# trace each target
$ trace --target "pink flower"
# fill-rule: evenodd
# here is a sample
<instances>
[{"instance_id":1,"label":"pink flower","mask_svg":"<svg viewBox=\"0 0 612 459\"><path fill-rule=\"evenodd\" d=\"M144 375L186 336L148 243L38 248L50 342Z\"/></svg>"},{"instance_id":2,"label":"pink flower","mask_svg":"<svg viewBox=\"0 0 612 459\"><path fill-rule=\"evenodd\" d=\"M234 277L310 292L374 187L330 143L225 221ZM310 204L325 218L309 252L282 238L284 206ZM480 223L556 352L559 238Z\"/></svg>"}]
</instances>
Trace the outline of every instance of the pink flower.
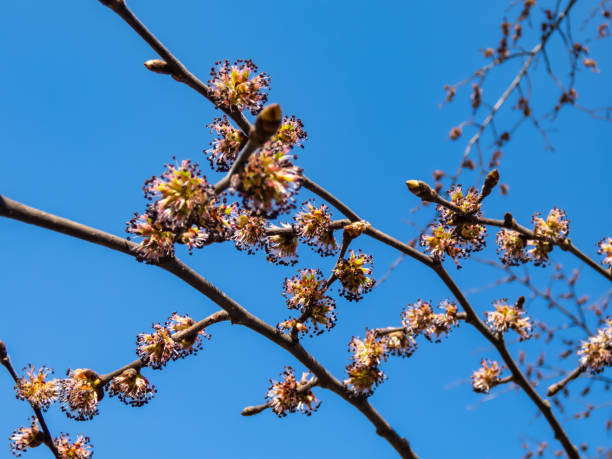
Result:
<instances>
[{"instance_id":1,"label":"pink flower","mask_svg":"<svg viewBox=\"0 0 612 459\"><path fill-rule=\"evenodd\" d=\"M249 109L254 116L259 112L267 100L267 95L261 91L270 88L270 78L267 74L263 73L253 76L258 70L256 65L250 60L238 60L231 66L229 60L215 62L215 65L219 68L212 68L211 73L211 78L208 83L211 88L213 97L217 106L227 109L235 107L239 110Z\"/></svg>"},{"instance_id":2,"label":"pink flower","mask_svg":"<svg viewBox=\"0 0 612 459\"><path fill-rule=\"evenodd\" d=\"M136 256L139 261L145 261L149 263L158 263L161 259L174 256L174 241L175 237L173 232L163 228L161 222L156 221L148 214L139 215L137 213L134 218L128 222L127 232L134 234L143 238L136 250Z\"/></svg>"},{"instance_id":3,"label":"pink flower","mask_svg":"<svg viewBox=\"0 0 612 459\"><path fill-rule=\"evenodd\" d=\"M57 381L60 387L59 398L61 404L61 408L69 418L81 421L92 419L98 412L98 403L102 399L104 394L100 379L97 373L89 369L76 369L72 371L67 371L68 378Z\"/></svg>"},{"instance_id":4,"label":"pink flower","mask_svg":"<svg viewBox=\"0 0 612 459\"><path fill-rule=\"evenodd\" d=\"M38 371L30 364L22 370L27 372L23 377L18 380L15 386L17 399L26 400L35 407L45 411L50 405L56 401L58 394L58 387L57 380L47 381L48 376L53 373L53 370L42 366Z\"/></svg>"},{"instance_id":5,"label":"pink flower","mask_svg":"<svg viewBox=\"0 0 612 459\"><path fill-rule=\"evenodd\" d=\"M593 374L600 373L607 366L612 366L612 319L608 318L606 328L597 330L597 335L590 337L587 342L583 342L578 354L582 356L580 362L585 367Z\"/></svg>"},{"instance_id":6,"label":"pink flower","mask_svg":"<svg viewBox=\"0 0 612 459\"><path fill-rule=\"evenodd\" d=\"M266 237L265 219L261 217L255 216L243 211L238 216L234 221L234 232L232 238L236 246L240 250L247 250L250 255L256 250L266 247Z\"/></svg>"},{"instance_id":7,"label":"pink flower","mask_svg":"<svg viewBox=\"0 0 612 459\"><path fill-rule=\"evenodd\" d=\"M73 442L71 442L70 437L66 434L62 434L54 440L55 445L61 459L88 459L92 457L93 453L89 438L81 435Z\"/></svg>"},{"instance_id":8,"label":"pink flower","mask_svg":"<svg viewBox=\"0 0 612 459\"><path fill-rule=\"evenodd\" d=\"M268 391L266 398L273 411L280 417L286 416L287 413L292 413L299 411L304 414L308 415L317 410L320 404L310 389L305 390L304 386L312 381L312 378L309 379L309 373L303 373L301 380L299 382L295 379L294 370L290 367L286 367L282 374L283 380L279 382L270 379L272 385Z\"/></svg>"},{"instance_id":9,"label":"pink flower","mask_svg":"<svg viewBox=\"0 0 612 459\"><path fill-rule=\"evenodd\" d=\"M282 228L287 229L291 228L292 230L269 236L265 249L267 253L267 260L273 263L284 265L294 265L297 261L297 256L298 238L291 224L282 223ZM280 228L273 225L270 229L276 229Z\"/></svg>"},{"instance_id":10,"label":"pink flower","mask_svg":"<svg viewBox=\"0 0 612 459\"><path fill-rule=\"evenodd\" d=\"M526 238L518 232L511 230L503 229L498 232L496 239L497 245L498 246L497 251L501 256L501 260L505 265L512 266L516 266L527 261L528 257L525 252L526 242Z\"/></svg>"},{"instance_id":11,"label":"pink flower","mask_svg":"<svg viewBox=\"0 0 612 459\"><path fill-rule=\"evenodd\" d=\"M367 265L372 266L372 256L364 254L360 252L357 256L351 249L348 259L339 260L333 272L340 282L342 286L340 291L340 295L345 297L349 301L358 301L362 299L364 294L368 293L373 289L375 282L370 276L373 270Z\"/></svg>"},{"instance_id":12,"label":"pink flower","mask_svg":"<svg viewBox=\"0 0 612 459\"><path fill-rule=\"evenodd\" d=\"M34 448L39 446L44 442L45 438L44 434L40 429L38 421L35 417L32 417L30 427L21 426L13 432L9 438L10 444L10 449L12 454L18 457L29 448Z\"/></svg>"},{"instance_id":13,"label":"pink flower","mask_svg":"<svg viewBox=\"0 0 612 459\"><path fill-rule=\"evenodd\" d=\"M486 312L487 320L487 324L494 332L503 334L510 329L516 331L519 335L521 340L526 340L531 336L532 325L529 318L525 316L525 312L517 306L511 306L507 304L507 300L503 299L494 302L495 311Z\"/></svg>"},{"instance_id":14,"label":"pink flower","mask_svg":"<svg viewBox=\"0 0 612 459\"><path fill-rule=\"evenodd\" d=\"M499 384L499 378L500 370L498 362L485 360L481 360L481 368L474 372L471 377L472 381L472 387L475 392L482 393L488 393L491 388Z\"/></svg>"},{"instance_id":15,"label":"pink flower","mask_svg":"<svg viewBox=\"0 0 612 459\"><path fill-rule=\"evenodd\" d=\"M602 264L606 264L612 267L612 238L608 237L601 240L598 244L599 249L598 252L600 254L605 254L606 256L602 262Z\"/></svg>"},{"instance_id":16,"label":"pink flower","mask_svg":"<svg viewBox=\"0 0 612 459\"><path fill-rule=\"evenodd\" d=\"M233 127L224 114L223 118L217 118L207 126L212 132L216 133L217 137L211 143L211 148L205 150L212 167L221 172L229 171L231 165L236 158L240 150L244 145L247 139L245 135L240 130Z\"/></svg>"},{"instance_id":17,"label":"pink flower","mask_svg":"<svg viewBox=\"0 0 612 459\"><path fill-rule=\"evenodd\" d=\"M298 233L301 238L310 246L316 247L318 253L324 256L332 255L337 249L337 244L333 234L333 230L330 228L331 218L328 207L324 204L317 208L309 200L302 205L302 210L293 218L296 220Z\"/></svg>"},{"instance_id":18,"label":"pink flower","mask_svg":"<svg viewBox=\"0 0 612 459\"><path fill-rule=\"evenodd\" d=\"M150 401L156 392L155 387L149 384L148 380L135 369L129 367L119 375L113 378L109 384L108 391L110 397L118 396L119 400L124 403L131 406L138 407L142 406Z\"/></svg>"}]
</instances>

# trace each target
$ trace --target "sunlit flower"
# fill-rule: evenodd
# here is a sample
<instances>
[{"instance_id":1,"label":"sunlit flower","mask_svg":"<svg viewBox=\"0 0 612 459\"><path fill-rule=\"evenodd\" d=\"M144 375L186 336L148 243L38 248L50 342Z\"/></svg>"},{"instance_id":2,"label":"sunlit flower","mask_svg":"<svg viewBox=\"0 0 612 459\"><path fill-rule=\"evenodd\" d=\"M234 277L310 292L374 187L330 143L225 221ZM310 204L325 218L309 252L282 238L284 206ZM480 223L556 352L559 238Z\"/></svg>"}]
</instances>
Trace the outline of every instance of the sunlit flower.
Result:
<instances>
[{"instance_id":1,"label":"sunlit flower","mask_svg":"<svg viewBox=\"0 0 612 459\"><path fill-rule=\"evenodd\" d=\"M271 408L279 417L286 416L287 413L292 413L299 411L304 414L309 415L319 407L320 403L316 398L310 389L304 390L304 386L312 381L312 377L309 378L309 373L303 373L301 380L299 382L295 379L294 370L290 367L286 367L282 374L283 380L279 382L270 379L272 385L268 391L266 398Z\"/></svg>"},{"instance_id":2,"label":"sunlit flower","mask_svg":"<svg viewBox=\"0 0 612 459\"><path fill-rule=\"evenodd\" d=\"M598 244L599 250L598 248L598 253L606 256L602 262L602 264L606 264L612 267L612 238L608 237L601 240Z\"/></svg>"},{"instance_id":3,"label":"sunlit flower","mask_svg":"<svg viewBox=\"0 0 612 459\"><path fill-rule=\"evenodd\" d=\"M365 366L379 365L382 361L386 360L386 353L385 340L380 337L374 330L368 330L364 339L353 337L349 344L349 351L352 352L352 360L356 363Z\"/></svg>"},{"instance_id":4,"label":"sunlit flower","mask_svg":"<svg viewBox=\"0 0 612 459\"><path fill-rule=\"evenodd\" d=\"M160 259L174 256L174 240L175 238L174 233L163 228L161 223L155 221L149 214L145 214L138 216L137 213L134 218L128 222L127 232L134 234L143 238L136 250L136 256L139 261L146 261L150 263L157 263Z\"/></svg>"},{"instance_id":5,"label":"sunlit flower","mask_svg":"<svg viewBox=\"0 0 612 459\"><path fill-rule=\"evenodd\" d=\"M362 395L369 396L373 391L374 387L383 382L386 377L384 373L376 366L372 366L362 365L358 363L353 363L345 367L349 377L343 383L357 393Z\"/></svg>"},{"instance_id":6,"label":"sunlit flower","mask_svg":"<svg viewBox=\"0 0 612 459\"><path fill-rule=\"evenodd\" d=\"M525 252L526 240L524 236L517 232L512 230L503 229L498 232L496 238L497 246L498 246L497 250L501 257L501 261L506 265L511 266L515 266L525 262L529 259Z\"/></svg>"},{"instance_id":7,"label":"sunlit flower","mask_svg":"<svg viewBox=\"0 0 612 459\"><path fill-rule=\"evenodd\" d=\"M250 156L244 170L239 174L235 174L232 178L232 187L240 192L243 198L243 205L245 209L268 218L274 218L280 213L284 213L295 207L293 196L300 187L299 181L302 170L291 163L292 156L287 154L281 149L262 149Z\"/></svg>"},{"instance_id":8,"label":"sunlit flower","mask_svg":"<svg viewBox=\"0 0 612 459\"><path fill-rule=\"evenodd\" d=\"M92 370L88 369L76 369L72 371L68 370L67 373L68 378L64 379L58 380L59 392L59 399L61 403L61 408L69 418L81 421L92 419L98 412L98 404L104 394L98 374Z\"/></svg>"},{"instance_id":9,"label":"sunlit flower","mask_svg":"<svg viewBox=\"0 0 612 459\"><path fill-rule=\"evenodd\" d=\"M297 223L297 228L299 236L309 245L316 247L317 252L324 256L332 255L337 249L337 244L330 226L331 222L331 218L328 207L324 204L317 208L309 200L303 204L300 212L294 217Z\"/></svg>"},{"instance_id":10,"label":"sunlit flower","mask_svg":"<svg viewBox=\"0 0 612 459\"><path fill-rule=\"evenodd\" d=\"M30 427L21 426L13 432L9 438L10 444L10 449L12 454L18 457L29 448L34 448L39 446L43 443L45 438L44 434L40 429L37 419L32 416Z\"/></svg>"},{"instance_id":11,"label":"sunlit flower","mask_svg":"<svg viewBox=\"0 0 612 459\"><path fill-rule=\"evenodd\" d=\"M235 218L236 204L228 204L224 202L219 202L217 197L212 197L201 205L198 211L196 223L200 227L205 231L206 235L205 239L207 243L216 242L222 242L230 239L234 235L233 222Z\"/></svg>"},{"instance_id":12,"label":"sunlit flower","mask_svg":"<svg viewBox=\"0 0 612 459\"><path fill-rule=\"evenodd\" d=\"M256 75L258 68L251 60L238 60L231 66L228 60L216 62L215 64L218 68L211 69L211 78L208 83L212 91L213 97L217 106L229 109L233 106L240 110L246 109L250 110L252 114L257 114L261 109L267 100L267 94L262 91L270 87L270 78L267 74L263 73Z\"/></svg>"},{"instance_id":13,"label":"sunlit flower","mask_svg":"<svg viewBox=\"0 0 612 459\"><path fill-rule=\"evenodd\" d=\"M61 459L87 459L92 458L93 452L89 437L82 436L78 436L74 442L71 442L70 437L66 434L62 434L54 440L54 443Z\"/></svg>"},{"instance_id":14,"label":"sunlit flower","mask_svg":"<svg viewBox=\"0 0 612 459\"><path fill-rule=\"evenodd\" d=\"M483 359L481 362L481 368L474 372L471 377L472 381L472 387L475 392L482 393L488 393L491 388L499 384L499 380L500 368L498 362L494 361L490 361Z\"/></svg>"},{"instance_id":15,"label":"sunlit flower","mask_svg":"<svg viewBox=\"0 0 612 459\"><path fill-rule=\"evenodd\" d=\"M464 254L463 250L458 246L457 238L453 235L453 231L446 228L441 223L432 228L432 235L427 235L423 234L420 239L420 243L431 256L438 259L443 260L447 253L457 264L457 258L462 257Z\"/></svg>"},{"instance_id":16,"label":"sunlit flower","mask_svg":"<svg viewBox=\"0 0 612 459\"><path fill-rule=\"evenodd\" d=\"M172 339L170 330L160 324L153 324L154 332L150 334L144 333L137 335L137 354L146 364L154 369L161 369L171 360L175 360L181 357L182 353L182 347Z\"/></svg>"},{"instance_id":17,"label":"sunlit flower","mask_svg":"<svg viewBox=\"0 0 612 459\"><path fill-rule=\"evenodd\" d=\"M150 401L156 392L155 387L149 384L148 380L135 369L129 367L119 375L113 378L109 384L108 391L110 397L117 396L121 402L131 406L138 407L142 406Z\"/></svg>"},{"instance_id":18,"label":"sunlit flower","mask_svg":"<svg viewBox=\"0 0 612 459\"><path fill-rule=\"evenodd\" d=\"M536 236L549 238L553 241L557 242L565 238L569 233L569 221L564 211L555 207L550 212L545 220L540 218L538 213L534 214L532 220L534 224L534 232Z\"/></svg>"},{"instance_id":19,"label":"sunlit flower","mask_svg":"<svg viewBox=\"0 0 612 459\"><path fill-rule=\"evenodd\" d=\"M236 246L240 250L247 250L249 254L253 254L255 250L266 247L266 238L265 219L250 214L246 212L242 212L234 221L234 232L232 238Z\"/></svg>"},{"instance_id":20,"label":"sunlit flower","mask_svg":"<svg viewBox=\"0 0 612 459\"><path fill-rule=\"evenodd\" d=\"M495 311L490 311L486 312L487 320L487 324L494 332L502 334L511 329L517 332L522 340L528 339L530 337L532 326L530 318L525 316L525 312L517 306L512 306L508 305L506 300L502 299L494 302Z\"/></svg>"},{"instance_id":21,"label":"sunlit flower","mask_svg":"<svg viewBox=\"0 0 612 459\"><path fill-rule=\"evenodd\" d=\"M580 360L581 364L585 367L593 374L601 372L607 366L612 366L612 319L608 319L606 328L598 329L596 335L589 337L588 341L583 342L577 354L582 356Z\"/></svg>"},{"instance_id":22,"label":"sunlit flower","mask_svg":"<svg viewBox=\"0 0 612 459\"><path fill-rule=\"evenodd\" d=\"M219 171L225 172L229 170L231 165L236 158L240 150L246 141L246 136L240 130L233 127L224 114L223 118L215 118L214 121L207 126L217 137L211 143L211 148L205 150L212 167Z\"/></svg>"},{"instance_id":23,"label":"sunlit flower","mask_svg":"<svg viewBox=\"0 0 612 459\"><path fill-rule=\"evenodd\" d=\"M159 177L153 177L145 182L143 189L148 200L157 199L154 205L157 219L163 221L167 227L182 227L188 225L191 221L195 210L199 208L203 203L207 203L214 198L214 192L205 178L201 174L197 164L193 164L188 160L184 160L179 165L165 164L167 170Z\"/></svg>"},{"instance_id":24,"label":"sunlit flower","mask_svg":"<svg viewBox=\"0 0 612 459\"><path fill-rule=\"evenodd\" d=\"M170 329L173 333L173 339L179 344L182 349L181 353L181 357L185 357L188 355L196 353L202 346L202 337L209 338L211 337L203 330L201 330L189 336L189 337L178 340L174 337L174 333L182 332L193 326L196 321L187 315L182 316L176 313L173 313L166 323L166 327Z\"/></svg>"},{"instance_id":25,"label":"sunlit flower","mask_svg":"<svg viewBox=\"0 0 612 459\"><path fill-rule=\"evenodd\" d=\"M474 188L469 188L465 194L460 184L457 186L453 186L447 191L451 202L460 208L464 214L473 215L480 215L481 205L479 201L480 197L478 191ZM456 212L441 205L437 205L437 209L441 217L442 222L448 225L452 226L456 224Z\"/></svg>"},{"instance_id":26,"label":"sunlit flower","mask_svg":"<svg viewBox=\"0 0 612 459\"><path fill-rule=\"evenodd\" d=\"M457 315L457 308L456 304L446 301L442 301L439 307L445 311L442 313L434 313L432 306L429 302L418 300L415 304L406 308L402 314L402 325L414 335L422 334L429 340L434 339L438 340L442 334L448 334L452 328L458 324Z\"/></svg>"},{"instance_id":27,"label":"sunlit flower","mask_svg":"<svg viewBox=\"0 0 612 459\"><path fill-rule=\"evenodd\" d=\"M57 380L47 380L48 376L53 373L53 370L43 366L37 370L30 364L22 370L26 372L24 376L19 379L15 385L16 397L22 400L26 400L35 407L45 411L50 405L56 401L58 394L58 389Z\"/></svg>"},{"instance_id":28,"label":"sunlit flower","mask_svg":"<svg viewBox=\"0 0 612 459\"><path fill-rule=\"evenodd\" d=\"M308 333L309 329L308 326L301 322L295 318L291 318L277 324L277 328L280 330L286 330L290 331L295 329L299 333Z\"/></svg>"},{"instance_id":29,"label":"sunlit flower","mask_svg":"<svg viewBox=\"0 0 612 459\"><path fill-rule=\"evenodd\" d=\"M291 231L287 231L277 234L268 237L268 241L265 248L267 253L267 260L273 263L284 265L292 265L297 263L297 256L298 238L291 224L283 223L280 228L291 229ZM279 229L279 227L272 225L270 229Z\"/></svg>"},{"instance_id":30,"label":"sunlit flower","mask_svg":"<svg viewBox=\"0 0 612 459\"><path fill-rule=\"evenodd\" d=\"M403 331L396 331L382 336L385 348L385 352L390 355L394 355L404 357L409 357L417 349L417 343L412 334L408 334Z\"/></svg>"},{"instance_id":31,"label":"sunlit flower","mask_svg":"<svg viewBox=\"0 0 612 459\"><path fill-rule=\"evenodd\" d=\"M527 243L531 248L527 250L527 254L528 258L534 262L535 266L546 265L549 260L548 254L552 251L554 247L552 243L547 241L539 240L528 240Z\"/></svg>"},{"instance_id":32,"label":"sunlit flower","mask_svg":"<svg viewBox=\"0 0 612 459\"><path fill-rule=\"evenodd\" d=\"M281 125L277 131L268 142L268 144L281 144L285 149L290 149L296 146L303 148L303 142L307 139L307 134L303 129L304 126L301 120L292 115L291 117L285 117Z\"/></svg>"},{"instance_id":33,"label":"sunlit flower","mask_svg":"<svg viewBox=\"0 0 612 459\"><path fill-rule=\"evenodd\" d=\"M348 258L343 259L338 262L333 272L340 282L342 286L340 291L340 295L345 297L349 301L358 301L362 299L363 295L371 291L374 286L375 282L373 278L369 277L372 273L372 269L367 265L372 266L372 256L364 254L360 252L357 256L352 249Z\"/></svg>"}]
</instances>

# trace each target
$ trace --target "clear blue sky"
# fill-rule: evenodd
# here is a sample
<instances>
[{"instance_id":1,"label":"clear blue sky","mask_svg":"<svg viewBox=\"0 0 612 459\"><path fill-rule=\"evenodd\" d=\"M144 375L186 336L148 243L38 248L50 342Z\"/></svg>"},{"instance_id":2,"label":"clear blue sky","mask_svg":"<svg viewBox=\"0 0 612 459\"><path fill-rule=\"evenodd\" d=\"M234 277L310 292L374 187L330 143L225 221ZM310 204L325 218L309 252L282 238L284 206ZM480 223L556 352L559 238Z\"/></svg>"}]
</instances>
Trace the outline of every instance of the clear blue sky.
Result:
<instances>
[{"instance_id":1,"label":"clear blue sky","mask_svg":"<svg viewBox=\"0 0 612 459\"><path fill-rule=\"evenodd\" d=\"M375 226L405 241L417 233L406 221L426 221L428 214L409 214L418 201L404 187L406 178L430 180L432 169L455 170L467 139L447 142L448 130L469 116L469 91L458 94L456 102L440 111L444 84L461 80L483 62L478 49L496 45L506 2L475 0L461 2L339 1L284 2L158 1L131 0L130 6L146 25L203 81L215 60L249 58L272 76L271 100L303 119L309 138L298 163L309 176L333 192ZM207 164L201 152L211 140L205 125L219 115L208 101L167 77L148 73L141 63L157 56L114 14L95 0L67 0L60 2L6 2L0 17L1 83L0 192L12 199L122 236L132 212L144 210L141 184L174 156ZM164 371L143 370L159 391L152 403L137 410L107 397L94 421L75 424L53 406L46 416L53 432L84 433L92 438L96 457L200 457L223 458L391 457L395 454L360 414L332 393L315 389L323 405L311 418L296 414L280 420L269 411L248 419L239 416L243 406L263 403L269 378L277 378L285 364L304 370L290 355L248 330L222 323L208 330L212 337L198 356L170 364ZM61 377L67 368L89 367L104 374L135 359L135 336L175 311L202 318L218 309L213 303L167 273L101 247L10 220L0 219L1 338L5 341L16 367L48 365ZM464 324L441 344L422 343L414 357L389 361L383 368L389 377L370 400L422 458L515 458L522 454L521 439L545 440L557 447L549 429L523 393L494 390L500 396L481 404L483 396L472 393L468 380L482 357L496 357L484 339ZM570 108L562 112L550 136L556 152L545 151L542 139L531 126L522 127L506 150L500 173L512 191L507 198L496 193L486 202L485 215L500 218L507 209L526 224L534 212L562 206L571 218L571 238L590 255L595 255L595 242L612 233L612 217L609 211L611 126ZM304 344L339 378L344 378L348 341L368 328L397 325L402 307L420 298L440 300L451 294L423 265L405 260L382 285L357 304L338 298L339 323L334 330ZM288 317L280 286L296 269L269 265L262 254L250 257L227 244L180 256L210 281L272 325ZM601 40L589 46L603 73L579 72L577 89L585 106L611 104L612 53L607 42ZM0 372L0 436L6 437L32 413L28 405L15 400L9 375ZM585 423L570 420L571 412L559 415L575 443L611 444L603 428L606 408ZM485 284L500 274L468 261L458 273L448 261L449 270L466 291ZM363 237L354 245L374 254L375 277L381 278L399 254ZM533 76L532 89L540 110L553 106L558 95L549 79ZM486 310L494 299L526 293L519 289L497 289L469 296L480 312ZM491 104L517 70L508 64L485 89L484 99ZM300 268L317 267L328 273L333 263L300 246ZM610 286L586 271L579 290L596 298ZM551 317L539 302L532 302L528 313L539 318ZM565 77L565 54L551 51L553 62ZM553 257L572 269L580 263L555 252ZM509 126L514 118L509 106L498 123ZM27 457L49 457L47 449L28 451ZM461 180L470 186L477 174L467 173ZM0 457L9 457L8 444L0 447ZM595 390L599 404L607 398ZM489 152L489 134L482 145Z\"/></svg>"}]
</instances>

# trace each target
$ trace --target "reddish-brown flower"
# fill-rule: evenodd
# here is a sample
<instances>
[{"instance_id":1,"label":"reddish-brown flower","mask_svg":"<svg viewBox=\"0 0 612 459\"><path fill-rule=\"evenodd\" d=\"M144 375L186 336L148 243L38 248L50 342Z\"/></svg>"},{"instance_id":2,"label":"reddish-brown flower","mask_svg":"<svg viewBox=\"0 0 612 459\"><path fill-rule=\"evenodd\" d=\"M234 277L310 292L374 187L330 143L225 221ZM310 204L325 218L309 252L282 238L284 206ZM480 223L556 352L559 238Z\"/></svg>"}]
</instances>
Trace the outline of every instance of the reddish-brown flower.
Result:
<instances>
[{"instance_id":1,"label":"reddish-brown flower","mask_svg":"<svg viewBox=\"0 0 612 459\"><path fill-rule=\"evenodd\" d=\"M17 457L20 457L23 452L30 448L34 448L39 446L44 442L45 434L41 431L36 417L32 417L30 427L21 426L13 432L9 438L11 453Z\"/></svg>"},{"instance_id":2,"label":"reddish-brown flower","mask_svg":"<svg viewBox=\"0 0 612 459\"><path fill-rule=\"evenodd\" d=\"M293 413L298 411L304 414L309 415L319 407L320 403L314 395L311 389L305 389L305 386L311 382L313 378L309 377L309 373L303 373L301 380L298 382L295 377L294 370L290 367L286 367L282 374L283 380L279 382L270 379L271 385L266 396L269 405L274 412L280 417L286 416L287 413Z\"/></svg>"},{"instance_id":3,"label":"reddish-brown flower","mask_svg":"<svg viewBox=\"0 0 612 459\"><path fill-rule=\"evenodd\" d=\"M72 442L67 434L62 434L54 440L54 443L61 459L88 459L92 457L93 453L92 445L90 443L90 438L82 435L78 436L76 440Z\"/></svg>"},{"instance_id":4,"label":"reddish-brown flower","mask_svg":"<svg viewBox=\"0 0 612 459\"><path fill-rule=\"evenodd\" d=\"M97 373L89 369L76 369L72 371L69 369L67 373L68 378L57 381L60 389L59 398L61 404L61 408L69 418L81 421L92 419L98 412L98 404L104 394L100 379Z\"/></svg>"},{"instance_id":5,"label":"reddish-brown flower","mask_svg":"<svg viewBox=\"0 0 612 459\"><path fill-rule=\"evenodd\" d=\"M362 299L363 295L371 291L374 286L375 282L374 278L369 277L372 273L372 256L361 253L355 254L353 250L349 250L350 254L348 258L343 259L338 262L333 272L340 282L342 286L340 290L340 295L345 297L349 301L358 301Z\"/></svg>"},{"instance_id":6,"label":"reddish-brown flower","mask_svg":"<svg viewBox=\"0 0 612 459\"><path fill-rule=\"evenodd\" d=\"M30 363L27 367L23 368L25 375L19 379L15 385L16 397L22 400L26 400L35 407L45 411L51 404L55 402L58 396L58 387L57 380L48 380L48 376L53 373L52 369L43 366L37 370Z\"/></svg>"},{"instance_id":7,"label":"reddish-brown flower","mask_svg":"<svg viewBox=\"0 0 612 459\"><path fill-rule=\"evenodd\" d=\"M110 397L117 396L121 402L131 406L138 407L142 406L150 401L156 392L155 387L149 384L148 380L135 369L129 367L119 375L113 378L109 384L108 391Z\"/></svg>"},{"instance_id":8,"label":"reddish-brown flower","mask_svg":"<svg viewBox=\"0 0 612 459\"><path fill-rule=\"evenodd\" d=\"M256 74L258 70L256 65L250 60L238 60L231 66L228 60L215 62L215 65L219 68L212 68L209 82L216 105L223 108L228 109L235 107L239 110L249 109L252 114L257 114L261 109L267 100L267 94L262 91L270 88L270 77L264 73Z\"/></svg>"}]
</instances>

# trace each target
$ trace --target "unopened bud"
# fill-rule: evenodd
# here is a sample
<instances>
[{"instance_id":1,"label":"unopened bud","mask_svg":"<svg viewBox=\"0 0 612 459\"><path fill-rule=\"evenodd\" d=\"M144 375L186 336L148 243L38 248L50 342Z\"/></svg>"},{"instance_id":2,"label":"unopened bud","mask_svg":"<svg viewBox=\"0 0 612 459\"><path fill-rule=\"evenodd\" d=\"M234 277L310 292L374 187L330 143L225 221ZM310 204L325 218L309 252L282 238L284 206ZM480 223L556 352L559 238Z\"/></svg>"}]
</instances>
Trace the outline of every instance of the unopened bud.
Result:
<instances>
[{"instance_id":1,"label":"unopened bud","mask_svg":"<svg viewBox=\"0 0 612 459\"><path fill-rule=\"evenodd\" d=\"M277 131L281 124L282 118L282 111L279 104L270 104L263 108L257 117L255 121L254 127L251 132L250 138L260 144L264 143Z\"/></svg>"},{"instance_id":2,"label":"unopened bud","mask_svg":"<svg viewBox=\"0 0 612 459\"><path fill-rule=\"evenodd\" d=\"M433 201L433 199L436 195L436 192L426 183L422 181L414 180L407 180L406 184L411 192L425 201Z\"/></svg>"},{"instance_id":3,"label":"unopened bud","mask_svg":"<svg viewBox=\"0 0 612 459\"><path fill-rule=\"evenodd\" d=\"M525 302L525 297L521 295L522 296L519 296L515 304L515 307L519 309L522 309Z\"/></svg>"},{"instance_id":4,"label":"unopened bud","mask_svg":"<svg viewBox=\"0 0 612 459\"><path fill-rule=\"evenodd\" d=\"M345 226L344 229L344 234L353 239L359 236L365 232L370 225L370 224L362 220L360 221L354 222Z\"/></svg>"},{"instance_id":5,"label":"unopened bud","mask_svg":"<svg viewBox=\"0 0 612 459\"><path fill-rule=\"evenodd\" d=\"M499 180L500 175L497 169L494 169L488 173L486 177L480 193L480 200L481 200L490 194L493 189L497 184Z\"/></svg>"},{"instance_id":6,"label":"unopened bud","mask_svg":"<svg viewBox=\"0 0 612 459\"><path fill-rule=\"evenodd\" d=\"M170 65L166 62L162 60L158 59L150 59L152 60L147 60L144 64L147 69L153 72L163 74L171 74Z\"/></svg>"},{"instance_id":7,"label":"unopened bud","mask_svg":"<svg viewBox=\"0 0 612 459\"><path fill-rule=\"evenodd\" d=\"M7 357L7 350L5 344L1 339L0 341L0 360L5 359L3 358Z\"/></svg>"}]
</instances>

